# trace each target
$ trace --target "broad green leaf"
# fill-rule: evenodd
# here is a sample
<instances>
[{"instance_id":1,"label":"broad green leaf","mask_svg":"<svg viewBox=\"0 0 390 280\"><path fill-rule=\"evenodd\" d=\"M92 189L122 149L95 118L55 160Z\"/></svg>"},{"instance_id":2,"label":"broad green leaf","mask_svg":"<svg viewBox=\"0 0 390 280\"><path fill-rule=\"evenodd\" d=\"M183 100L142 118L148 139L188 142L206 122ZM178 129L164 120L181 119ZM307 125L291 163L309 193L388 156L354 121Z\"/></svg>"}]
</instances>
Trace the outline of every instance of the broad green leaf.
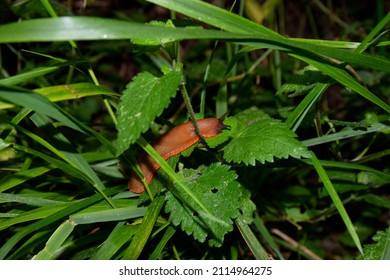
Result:
<instances>
[{"instance_id":1,"label":"broad green leaf","mask_svg":"<svg viewBox=\"0 0 390 280\"><path fill-rule=\"evenodd\" d=\"M238 177L233 171L229 171L229 166L218 164L213 164L208 167L202 166L196 170L192 169L185 169L180 173L187 186L192 189L194 194L208 209L213 216L205 215L201 208L189 198L190 206L182 203L180 198L175 197L172 193L168 193L166 197L167 201L165 211L170 213L170 218L173 224L177 226L180 225L183 231L190 235L191 233L195 239L203 243L209 235L209 244L212 246L220 246L223 242L225 234L233 229L232 220L239 215L239 209L244 208L247 202L244 195L244 191L240 184L234 180ZM189 199L188 194L181 190L180 196Z\"/></svg>"},{"instance_id":2,"label":"broad green leaf","mask_svg":"<svg viewBox=\"0 0 390 280\"><path fill-rule=\"evenodd\" d=\"M372 238L375 243L373 244L365 245L364 248L364 253L357 258L357 259L364 260L390 260L390 227L389 227L384 231L378 231L376 235Z\"/></svg>"},{"instance_id":3,"label":"broad green leaf","mask_svg":"<svg viewBox=\"0 0 390 280\"><path fill-rule=\"evenodd\" d=\"M167 107L171 98L175 96L178 88L182 80L180 69L179 68L166 72L162 77L156 77L146 72L138 74L128 85L124 91L118 107L118 120L117 127L118 131L117 154L119 155L125 151L132 144L139 138L140 134L144 132L148 129L154 118L162 113L163 109Z\"/></svg>"},{"instance_id":4,"label":"broad green leaf","mask_svg":"<svg viewBox=\"0 0 390 280\"><path fill-rule=\"evenodd\" d=\"M275 158L287 158L291 156L295 158L309 158L310 156L308 150L294 137L296 137L295 133L288 129L284 123L274 119L266 119L268 120L258 121L253 123L246 127L242 126L236 133L237 134L230 143L225 146L224 151L224 158L230 162L242 162L247 165L255 165L257 160L263 164L267 161L272 163Z\"/></svg>"}]
</instances>

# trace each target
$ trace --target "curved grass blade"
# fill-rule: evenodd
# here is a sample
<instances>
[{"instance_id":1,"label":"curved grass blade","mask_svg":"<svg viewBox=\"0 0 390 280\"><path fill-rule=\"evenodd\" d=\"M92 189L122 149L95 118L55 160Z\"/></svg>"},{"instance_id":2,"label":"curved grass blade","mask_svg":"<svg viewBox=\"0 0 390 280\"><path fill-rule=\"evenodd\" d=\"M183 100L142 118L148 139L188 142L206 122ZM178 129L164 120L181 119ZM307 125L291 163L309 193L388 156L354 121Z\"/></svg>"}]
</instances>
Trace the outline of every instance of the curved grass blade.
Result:
<instances>
[{"instance_id":1,"label":"curved grass blade","mask_svg":"<svg viewBox=\"0 0 390 280\"><path fill-rule=\"evenodd\" d=\"M311 152L312 157L311 158L313 165L317 172L327 191L346 226L349 233L356 246L361 253L363 252L360 240L358 236L354 226L350 219L350 218L346 211L342 202L339 197L323 167L313 152Z\"/></svg>"}]
</instances>

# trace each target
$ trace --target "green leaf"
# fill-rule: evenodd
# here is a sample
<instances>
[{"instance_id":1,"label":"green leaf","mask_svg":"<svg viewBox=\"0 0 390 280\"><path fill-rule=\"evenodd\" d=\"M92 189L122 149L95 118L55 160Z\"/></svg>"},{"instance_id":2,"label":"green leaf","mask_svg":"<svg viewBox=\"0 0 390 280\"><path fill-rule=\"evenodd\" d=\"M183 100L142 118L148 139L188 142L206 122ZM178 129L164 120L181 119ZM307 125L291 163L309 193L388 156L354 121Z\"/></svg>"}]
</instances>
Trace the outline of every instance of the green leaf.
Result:
<instances>
[{"instance_id":1,"label":"green leaf","mask_svg":"<svg viewBox=\"0 0 390 280\"><path fill-rule=\"evenodd\" d=\"M278 158L286 158L290 156L297 158L303 157L308 158L310 157L309 151L294 137L296 137L295 133L288 129L286 125L278 120L273 119L259 115L257 119L255 118L249 119L238 126L237 130L234 137L230 143L225 146L224 153L224 158L230 162L242 162L247 165L255 165L256 161L260 161L262 164L266 161L273 162L275 157Z\"/></svg>"},{"instance_id":2,"label":"green leaf","mask_svg":"<svg viewBox=\"0 0 390 280\"><path fill-rule=\"evenodd\" d=\"M247 207L244 193L244 190L236 180L237 176L234 171L229 171L229 166L223 165L216 163L208 167L202 166L197 169L184 169L180 174L188 187L192 190L194 194L207 208L210 211L211 215L204 214L203 210L199 206L191 200L186 192L182 191L179 194L190 201L190 205L183 204L180 199L176 197L170 192L166 195L167 202L165 211L170 213L170 219L175 226L181 225L182 230L189 234L193 234L193 238L203 243L209 234L209 246L221 246L225 234L233 229L232 220L239 215L239 209ZM246 208L246 217L249 215Z\"/></svg>"},{"instance_id":3,"label":"green leaf","mask_svg":"<svg viewBox=\"0 0 390 280\"><path fill-rule=\"evenodd\" d=\"M297 72L297 74L291 77L282 86L277 92L279 94L295 92L289 96L291 97L296 96L302 94L304 94L313 88L318 83L326 83L330 79L316 68L310 65Z\"/></svg>"},{"instance_id":4,"label":"green leaf","mask_svg":"<svg viewBox=\"0 0 390 280\"><path fill-rule=\"evenodd\" d=\"M156 37L152 38L135 38L130 41L134 44L142 46L142 51L151 51L159 49L160 47L164 47L166 45L175 41L175 39L163 38ZM168 22L155 21L151 21L146 25L157 26L168 27L175 28L175 27L171 20L166 21Z\"/></svg>"},{"instance_id":5,"label":"green leaf","mask_svg":"<svg viewBox=\"0 0 390 280\"><path fill-rule=\"evenodd\" d=\"M376 235L372 238L376 243L375 244L365 245L364 248L364 253L357 258L357 259L364 260L390 260L390 227L389 227L384 231L378 231Z\"/></svg>"},{"instance_id":6,"label":"green leaf","mask_svg":"<svg viewBox=\"0 0 390 280\"><path fill-rule=\"evenodd\" d=\"M161 77L156 77L146 72L140 73L130 82L125 90L118 106L118 120L117 127L118 131L117 154L119 155L125 151L132 144L139 138L140 134L146 131L156 116L160 115L164 109L169 105L170 98L174 97L181 82L182 78L179 67L166 73Z\"/></svg>"}]
</instances>

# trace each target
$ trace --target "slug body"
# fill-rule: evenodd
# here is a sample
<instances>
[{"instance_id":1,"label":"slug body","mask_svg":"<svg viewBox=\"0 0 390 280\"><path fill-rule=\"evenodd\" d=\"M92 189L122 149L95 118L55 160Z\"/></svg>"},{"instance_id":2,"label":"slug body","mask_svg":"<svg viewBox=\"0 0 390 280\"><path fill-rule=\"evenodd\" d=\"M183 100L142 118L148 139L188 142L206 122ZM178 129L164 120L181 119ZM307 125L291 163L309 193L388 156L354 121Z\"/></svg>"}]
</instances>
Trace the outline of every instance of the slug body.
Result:
<instances>
[{"instance_id":1,"label":"slug body","mask_svg":"<svg viewBox=\"0 0 390 280\"><path fill-rule=\"evenodd\" d=\"M200 139L195 130L193 122L189 120L189 122L179 125L173 128L166 133L155 140L151 144L156 151L166 160L171 157L180 153L198 142ZM221 133L223 129L227 128L223 123L221 119L213 118L205 118L207 119L198 120L197 122L201 135L205 138L213 137ZM153 178L155 173L161 166L148 154L144 151L142 151L137 158L138 165L147 182L150 183ZM135 172L132 172L130 181L128 183L129 190L135 193L141 193L145 191L144 185L141 180Z\"/></svg>"}]
</instances>

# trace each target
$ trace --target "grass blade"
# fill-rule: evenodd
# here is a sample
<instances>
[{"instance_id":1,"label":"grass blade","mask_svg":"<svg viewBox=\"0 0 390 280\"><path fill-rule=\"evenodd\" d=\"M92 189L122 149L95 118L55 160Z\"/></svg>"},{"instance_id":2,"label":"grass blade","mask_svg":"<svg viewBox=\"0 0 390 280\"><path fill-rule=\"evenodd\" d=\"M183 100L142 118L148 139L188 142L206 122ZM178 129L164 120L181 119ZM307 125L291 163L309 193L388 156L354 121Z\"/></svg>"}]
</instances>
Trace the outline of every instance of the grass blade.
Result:
<instances>
[{"instance_id":1,"label":"grass blade","mask_svg":"<svg viewBox=\"0 0 390 280\"><path fill-rule=\"evenodd\" d=\"M164 203L164 196L156 197L148 207L145 215L142 222L137 231L123 259L128 259L133 260L138 259L151 233L159 215L162 207Z\"/></svg>"},{"instance_id":2,"label":"grass blade","mask_svg":"<svg viewBox=\"0 0 390 280\"><path fill-rule=\"evenodd\" d=\"M317 172L327 191L346 226L349 233L356 246L361 253L363 252L360 240L355 229L353 224L351 221L349 216L346 211L342 202L339 197L323 167L313 152L311 152L312 158L311 158L313 165Z\"/></svg>"},{"instance_id":3,"label":"grass blade","mask_svg":"<svg viewBox=\"0 0 390 280\"><path fill-rule=\"evenodd\" d=\"M48 240L44 249L41 250L38 254L33 257L33 260L51 260L56 259L56 255L58 254L58 251L62 245L72 232L77 224L70 220L67 220L58 227Z\"/></svg>"}]
</instances>

